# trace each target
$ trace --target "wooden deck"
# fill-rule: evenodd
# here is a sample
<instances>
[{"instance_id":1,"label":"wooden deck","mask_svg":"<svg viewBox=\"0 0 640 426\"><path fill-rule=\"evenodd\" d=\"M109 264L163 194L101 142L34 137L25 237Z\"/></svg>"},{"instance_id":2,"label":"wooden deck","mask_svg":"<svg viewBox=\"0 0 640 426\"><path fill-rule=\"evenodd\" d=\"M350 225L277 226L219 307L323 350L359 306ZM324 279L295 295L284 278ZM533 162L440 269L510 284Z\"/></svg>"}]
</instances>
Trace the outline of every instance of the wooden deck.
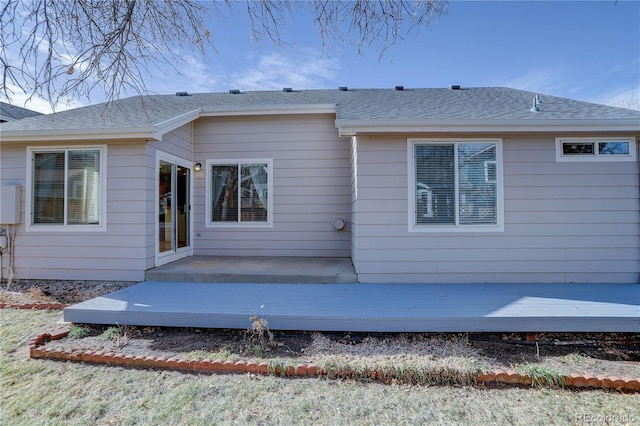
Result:
<instances>
[{"instance_id":1,"label":"wooden deck","mask_svg":"<svg viewBox=\"0 0 640 426\"><path fill-rule=\"evenodd\" d=\"M69 307L64 312L65 321L79 323L245 329L251 325L249 317L254 314L267 320L272 330L354 331L367 332L588 332L640 332L640 284L267 284L146 281L128 288Z\"/></svg>"}]
</instances>

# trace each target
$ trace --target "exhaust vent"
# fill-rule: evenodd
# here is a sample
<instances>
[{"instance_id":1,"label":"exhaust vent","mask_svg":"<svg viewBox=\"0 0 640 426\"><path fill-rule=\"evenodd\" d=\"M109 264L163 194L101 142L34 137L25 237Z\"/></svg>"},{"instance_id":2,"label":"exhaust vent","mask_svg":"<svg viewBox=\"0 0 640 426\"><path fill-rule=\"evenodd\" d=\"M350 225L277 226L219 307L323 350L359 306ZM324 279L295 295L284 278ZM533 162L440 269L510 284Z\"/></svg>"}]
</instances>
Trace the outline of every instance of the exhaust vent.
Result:
<instances>
[{"instance_id":1,"label":"exhaust vent","mask_svg":"<svg viewBox=\"0 0 640 426\"><path fill-rule=\"evenodd\" d=\"M283 92L293 92L293 88L289 87L285 87L284 89L283 87Z\"/></svg>"},{"instance_id":2,"label":"exhaust vent","mask_svg":"<svg viewBox=\"0 0 640 426\"><path fill-rule=\"evenodd\" d=\"M451 90L460 90L461 88L461 86L459 85L450 85L449 88Z\"/></svg>"},{"instance_id":3,"label":"exhaust vent","mask_svg":"<svg viewBox=\"0 0 640 426\"><path fill-rule=\"evenodd\" d=\"M338 90L341 91L348 91L348 87L346 86L340 86Z\"/></svg>"},{"instance_id":4,"label":"exhaust vent","mask_svg":"<svg viewBox=\"0 0 640 426\"><path fill-rule=\"evenodd\" d=\"M398 85L397 87L396 85L394 89L397 91L402 91L404 90L404 86L402 86Z\"/></svg>"},{"instance_id":5,"label":"exhaust vent","mask_svg":"<svg viewBox=\"0 0 640 426\"><path fill-rule=\"evenodd\" d=\"M175 95L180 97L189 96L191 95L187 92L185 91L183 92L176 92L176 94Z\"/></svg>"},{"instance_id":6,"label":"exhaust vent","mask_svg":"<svg viewBox=\"0 0 640 426\"><path fill-rule=\"evenodd\" d=\"M241 93L239 89L231 89L230 91L229 89L229 94L239 94Z\"/></svg>"}]
</instances>

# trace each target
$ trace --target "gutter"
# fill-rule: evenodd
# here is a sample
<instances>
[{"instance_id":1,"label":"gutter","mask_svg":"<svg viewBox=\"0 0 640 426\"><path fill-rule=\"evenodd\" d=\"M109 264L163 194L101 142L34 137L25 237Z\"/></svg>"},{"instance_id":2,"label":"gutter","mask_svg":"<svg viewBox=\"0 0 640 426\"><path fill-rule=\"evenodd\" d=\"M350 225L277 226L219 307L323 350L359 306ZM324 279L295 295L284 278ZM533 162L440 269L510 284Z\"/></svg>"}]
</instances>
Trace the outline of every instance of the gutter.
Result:
<instances>
[{"instance_id":1,"label":"gutter","mask_svg":"<svg viewBox=\"0 0 640 426\"><path fill-rule=\"evenodd\" d=\"M335 124L339 130L340 136L354 136L358 134L407 133L485 133L489 134L502 133L538 133L561 132L631 132L640 133L640 123L634 119L596 120L585 119L581 120L554 120L550 119L540 120L457 120L453 119L441 120L381 120L377 121L363 120L346 120L336 119Z\"/></svg>"}]
</instances>

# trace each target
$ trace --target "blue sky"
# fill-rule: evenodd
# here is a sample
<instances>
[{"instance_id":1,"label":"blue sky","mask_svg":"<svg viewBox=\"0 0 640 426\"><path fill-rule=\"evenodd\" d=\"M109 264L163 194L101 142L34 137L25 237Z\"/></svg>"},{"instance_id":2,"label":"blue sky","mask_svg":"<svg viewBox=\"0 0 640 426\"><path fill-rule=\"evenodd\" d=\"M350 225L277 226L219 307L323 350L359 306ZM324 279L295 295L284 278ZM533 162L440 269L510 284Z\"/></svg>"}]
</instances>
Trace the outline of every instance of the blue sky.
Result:
<instances>
[{"instance_id":1,"label":"blue sky","mask_svg":"<svg viewBox=\"0 0 640 426\"><path fill-rule=\"evenodd\" d=\"M408 36L379 59L376 46L365 49L364 55L358 55L353 45L334 45L323 54L321 41L309 15L298 15L285 29L282 37L292 45L279 49L269 42L253 42L250 37L248 18L239 11L236 16L230 15L223 22L211 19L212 41L218 52L204 60L191 52L182 52L187 62L180 65L181 76L168 67L149 76L147 87L155 93L226 91L230 89L253 90L277 90L287 86L298 89L350 87L357 88L383 88L401 85L408 87L445 87L451 84L466 86L505 86L598 103L614 104L633 93L640 94L640 1L533 1L500 1L453 1L449 2L448 14L439 18L430 28ZM89 104L87 99L78 99L71 107ZM92 102L103 101L100 93L93 93ZM26 107L43 109L47 107L34 102Z\"/></svg>"}]
</instances>

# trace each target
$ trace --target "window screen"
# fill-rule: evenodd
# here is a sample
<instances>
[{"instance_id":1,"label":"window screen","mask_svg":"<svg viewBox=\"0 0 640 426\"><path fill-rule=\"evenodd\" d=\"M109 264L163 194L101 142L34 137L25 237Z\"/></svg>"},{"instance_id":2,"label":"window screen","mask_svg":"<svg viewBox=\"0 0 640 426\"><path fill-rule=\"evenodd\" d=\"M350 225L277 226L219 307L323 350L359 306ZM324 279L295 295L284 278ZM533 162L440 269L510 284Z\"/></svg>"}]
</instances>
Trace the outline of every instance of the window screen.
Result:
<instances>
[{"instance_id":1,"label":"window screen","mask_svg":"<svg viewBox=\"0 0 640 426\"><path fill-rule=\"evenodd\" d=\"M476 225L497 224L497 193L498 175L497 171L496 142L460 142L449 144L439 143L415 145L415 160L416 204L415 225L439 224L462 225Z\"/></svg>"}]
</instances>

